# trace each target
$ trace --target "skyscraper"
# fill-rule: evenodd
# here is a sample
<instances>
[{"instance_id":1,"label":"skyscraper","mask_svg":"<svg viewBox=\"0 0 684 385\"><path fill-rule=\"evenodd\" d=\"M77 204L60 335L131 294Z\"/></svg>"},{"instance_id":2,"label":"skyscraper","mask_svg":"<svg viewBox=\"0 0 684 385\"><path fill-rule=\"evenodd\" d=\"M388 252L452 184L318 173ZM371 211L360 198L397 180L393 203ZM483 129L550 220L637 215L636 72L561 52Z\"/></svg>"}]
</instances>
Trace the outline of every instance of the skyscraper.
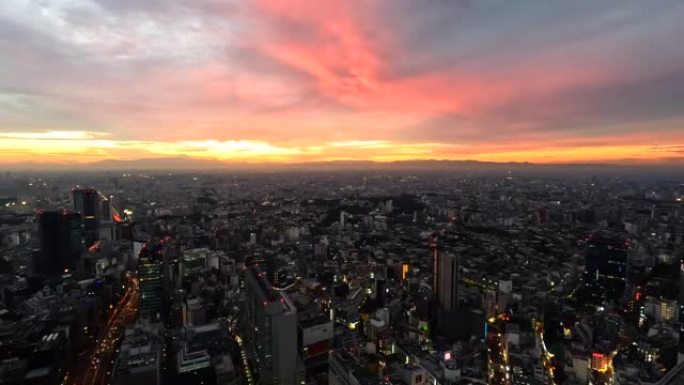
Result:
<instances>
[{"instance_id":1,"label":"skyscraper","mask_svg":"<svg viewBox=\"0 0 684 385\"><path fill-rule=\"evenodd\" d=\"M38 274L50 277L59 275L76 270L83 248L83 237L81 223L81 217L79 213L71 212L64 210L57 211L42 211L38 213L40 240L41 249L34 261L34 272Z\"/></svg>"},{"instance_id":2,"label":"skyscraper","mask_svg":"<svg viewBox=\"0 0 684 385\"><path fill-rule=\"evenodd\" d=\"M110 200L106 198L102 198L100 202L100 215L99 230L98 235L100 240L112 240L116 238L114 222L113 221L113 214Z\"/></svg>"},{"instance_id":3,"label":"skyscraper","mask_svg":"<svg viewBox=\"0 0 684 385\"><path fill-rule=\"evenodd\" d=\"M458 257L452 254L444 254L440 252L437 234L432 234L428 240L428 244L433 254L433 290L438 300L441 309L451 312L455 311L458 307L458 288L460 276L459 275L459 262Z\"/></svg>"},{"instance_id":4,"label":"skyscraper","mask_svg":"<svg viewBox=\"0 0 684 385\"><path fill-rule=\"evenodd\" d=\"M606 300L616 302L620 300L625 291L627 279L627 253L628 241L621 236L613 233L605 232L598 232L591 235L587 241L585 253L585 265L584 280L591 299L593 303L599 304Z\"/></svg>"},{"instance_id":5,"label":"skyscraper","mask_svg":"<svg viewBox=\"0 0 684 385\"><path fill-rule=\"evenodd\" d=\"M148 244L143 247L140 253L138 264L138 274L140 285L140 293L139 310L141 316L154 319L162 312L163 304L163 282L164 278L163 271L163 262L160 251L158 246Z\"/></svg>"},{"instance_id":6,"label":"skyscraper","mask_svg":"<svg viewBox=\"0 0 684 385\"><path fill-rule=\"evenodd\" d=\"M438 274L439 276L437 290L437 296L441 308L448 311L455 311L458 307L459 262L458 257L452 254L440 254L438 256Z\"/></svg>"},{"instance_id":7,"label":"skyscraper","mask_svg":"<svg viewBox=\"0 0 684 385\"><path fill-rule=\"evenodd\" d=\"M272 288L265 275L256 265L247 269L245 274L246 294L242 335L248 355L254 366L254 373L260 384L294 385L299 383L297 340L297 311L287 295Z\"/></svg>"},{"instance_id":8,"label":"skyscraper","mask_svg":"<svg viewBox=\"0 0 684 385\"><path fill-rule=\"evenodd\" d=\"M86 246L87 247L91 245L98 240L99 235L98 232L100 217L100 201L98 192L91 188L77 188L72 190L72 194L74 206L74 210L80 213L83 221L83 230Z\"/></svg>"},{"instance_id":9,"label":"skyscraper","mask_svg":"<svg viewBox=\"0 0 684 385\"><path fill-rule=\"evenodd\" d=\"M112 217L111 203L109 199L103 197L103 198L100 202L100 218L101 222L111 222L113 218Z\"/></svg>"},{"instance_id":10,"label":"skyscraper","mask_svg":"<svg viewBox=\"0 0 684 385\"><path fill-rule=\"evenodd\" d=\"M437 234L433 234L429 236L428 241L428 245L433 255L433 290L435 294L438 294L438 289L440 280L439 267L439 259L440 255L438 245L438 239Z\"/></svg>"}]
</instances>

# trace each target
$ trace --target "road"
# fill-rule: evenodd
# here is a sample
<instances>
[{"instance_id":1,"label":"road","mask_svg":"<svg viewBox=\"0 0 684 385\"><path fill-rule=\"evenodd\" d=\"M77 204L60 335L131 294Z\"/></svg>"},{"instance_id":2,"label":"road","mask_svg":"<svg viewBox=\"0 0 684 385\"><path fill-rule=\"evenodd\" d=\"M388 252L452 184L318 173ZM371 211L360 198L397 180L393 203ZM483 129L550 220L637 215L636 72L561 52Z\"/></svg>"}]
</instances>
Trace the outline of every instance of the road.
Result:
<instances>
[{"instance_id":1,"label":"road","mask_svg":"<svg viewBox=\"0 0 684 385\"><path fill-rule=\"evenodd\" d=\"M558 375L556 367L556 359L554 355L547 348L546 343L544 339L544 323L540 320L536 320L534 324L536 338L540 347L541 354L542 364L550 385L558 385L557 377Z\"/></svg>"},{"instance_id":2,"label":"road","mask_svg":"<svg viewBox=\"0 0 684 385\"><path fill-rule=\"evenodd\" d=\"M238 335L235 335L234 337L240 349L241 356L243 363L243 367L245 376L247 380L247 385L253 385L255 382L252 376L252 371L249 364L249 360L246 353L244 349L243 342L242 338Z\"/></svg>"},{"instance_id":3,"label":"road","mask_svg":"<svg viewBox=\"0 0 684 385\"><path fill-rule=\"evenodd\" d=\"M128 288L126 292L116 305L109 318L105 327L99 337L95 348L91 353L89 360L90 364L86 367L82 373L76 373L72 380L71 384L76 385L101 385L108 384L110 381L118 347L124 328L135 321L137 315L139 295L139 283L138 278L129 273L128 278Z\"/></svg>"},{"instance_id":4,"label":"road","mask_svg":"<svg viewBox=\"0 0 684 385\"><path fill-rule=\"evenodd\" d=\"M247 354L244 348L243 340L237 331L237 326L235 321L228 321L226 326L229 333L233 338L239 347L241 356L244 373L244 378L246 381L242 384L250 385L254 385L255 381L252 375L252 372Z\"/></svg>"},{"instance_id":5,"label":"road","mask_svg":"<svg viewBox=\"0 0 684 385\"><path fill-rule=\"evenodd\" d=\"M487 338L488 364L488 385L511 385L510 365L507 346L502 332L505 330L505 320L501 317L493 317L490 321L489 331Z\"/></svg>"}]
</instances>

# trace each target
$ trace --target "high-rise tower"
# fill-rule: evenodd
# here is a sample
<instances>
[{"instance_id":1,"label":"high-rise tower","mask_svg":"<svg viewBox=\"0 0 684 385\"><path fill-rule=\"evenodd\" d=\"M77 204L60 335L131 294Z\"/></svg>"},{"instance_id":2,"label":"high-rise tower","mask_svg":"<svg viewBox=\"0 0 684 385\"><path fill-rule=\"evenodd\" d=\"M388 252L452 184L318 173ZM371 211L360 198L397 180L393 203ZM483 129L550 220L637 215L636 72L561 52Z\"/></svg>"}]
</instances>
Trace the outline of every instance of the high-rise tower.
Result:
<instances>
[{"instance_id":1,"label":"high-rise tower","mask_svg":"<svg viewBox=\"0 0 684 385\"><path fill-rule=\"evenodd\" d=\"M142 317L152 319L156 319L161 313L163 309L164 297L164 266L162 253L164 252L162 245L158 244L147 243L142 249L139 256L138 265L138 275L140 282L140 289L139 312Z\"/></svg>"},{"instance_id":2,"label":"high-rise tower","mask_svg":"<svg viewBox=\"0 0 684 385\"><path fill-rule=\"evenodd\" d=\"M429 239L429 243L433 256L433 290L437 298L441 308L448 311L455 311L458 307L458 287L460 278L459 273L459 261L458 256L452 254L440 252L439 248L437 235L433 234Z\"/></svg>"},{"instance_id":3,"label":"high-rise tower","mask_svg":"<svg viewBox=\"0 0 684 385\"><path fill-rule=\"evenodd\" d=\"M617 302L621 299L625 291L627 279L627 255L628 241L623 237L617 234L606 232L598 232L591 235L587 241L585 253L585 264L584 281L592 300L595 304L599 304L606 300L610 301Z\"/></svg>"},{"instance_id":4,"label":"high-rise tower","mask_svg":"<svg viewBox=\"0 0 684 385\"><path fill-rule=\"evenodd\" d=\"M86 247L90 246L99 238L100 204L100 198L98 192L91 188L77 188L72 190L72 194L74 206L74 210L80 213L83 221L83 234L85 239Z\"/></svg>"},{"instance_id":5,"label":"high-rise tower","mask_svg":"<svg viewBox=\"0 0 684 385\"><path fill-rule=\"evenodd\" d=\"M260 384L279 385L295 385L299 383L297 340L297 310L285 293L274 290L258 266L252 266L245 271L246 296L242 335L249 358L254 364L255 374Z\"/></svg>"},{"instance_id":6,"label":"high-rise tower","mask_svg":"<svg viewBox=\"0 0 684 385\"><path fill-rule=\"evenodd\" d=\"M40 211L38 215L40 240L40 251L34 261L34 272L43 275L50 277L68 273L77 269L83 249L83 237L81 223L81 217L79 213L62 210L56 211Z\"/></svg>"},{"instance_id":7,"label":"high-rise tower","mask_svg":"<svg viewBox=\"0 0 684 385\"><path fill-rule=\"evenodd\" d=\"M438 262L439 270L439 284L437 288L437 294L440 305L441 308L448 311L455 311L458 307L458 295L459 273L459 260L457 256L452 254L439 254Z\"/></svg>"}]
</instances>

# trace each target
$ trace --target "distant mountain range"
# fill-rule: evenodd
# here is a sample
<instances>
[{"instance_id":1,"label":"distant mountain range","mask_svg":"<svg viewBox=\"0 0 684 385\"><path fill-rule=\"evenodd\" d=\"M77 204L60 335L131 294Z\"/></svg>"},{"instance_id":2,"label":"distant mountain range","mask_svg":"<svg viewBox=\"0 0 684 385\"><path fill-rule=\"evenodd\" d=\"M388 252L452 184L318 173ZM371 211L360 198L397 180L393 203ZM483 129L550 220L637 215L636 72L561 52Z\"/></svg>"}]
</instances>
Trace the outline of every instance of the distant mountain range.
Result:
<instances>
[{"instance_id":1,"label":"distant mountain range","mask_svg":"<svg viewBox=\"0 0 684 385\"><path fill-rule=\"evenodd\" d=\"M130 160L118 160L110 159L87 163L56 163L28 162L0 165L0 171L160 171L263 171L267 172L284 171L360 171L364 170L379 171L460 171L469 172L524 171L534 173L572 172L576 173L589 172L595 173L634 172L651 172L684 174L684 157L663 159L646 162L642 160L625 159L609 164L599 163L537 164L526 162L485 162L469 160L412 160L388 162L358 161L353 160L298 163L252 163L203 159L182 156L178 157L148 158Z\"/></svg>"}]
</instances>

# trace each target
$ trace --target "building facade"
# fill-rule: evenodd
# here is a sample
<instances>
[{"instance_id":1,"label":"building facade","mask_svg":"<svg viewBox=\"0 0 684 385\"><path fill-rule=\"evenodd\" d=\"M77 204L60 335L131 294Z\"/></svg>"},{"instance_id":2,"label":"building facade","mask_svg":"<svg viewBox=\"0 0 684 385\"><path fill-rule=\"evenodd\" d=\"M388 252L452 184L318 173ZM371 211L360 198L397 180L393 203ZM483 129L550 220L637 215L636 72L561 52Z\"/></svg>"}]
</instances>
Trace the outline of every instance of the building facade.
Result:
<instances>
[{"instance_id":1,"label":"building facade","mask_svg":"<svg viewBox=\"0 0 684 385\"><path fill-rule=\"evenodd\" d=\"M41 211L38 215L40 242L40 251L34 261L33 271L37 274L51 277L71 272L77 269L83 249L83 236L81 224L81 217L79 213L62 210L57 211Z\"/></svg>"},{"instance_id":2,"label":"building facade","mask_svg":"<svg viewBox=\"0 0 684 385\"><path fill-rule=\"evenodd\" d=\"M248 357L253 364L255 378L263 385L295 385L299 383L301 374L297 348L297 310L285 293L274 290L258 266L252 266L247 269L245 273L246 296L242 332Z\"/></svg>"},{"instance_id":3,"label":"building facade","mask_svg":"<svg viewBox=\"0 0 684 385\"><path fill-rule=\"evenodd\" d=\"M619 302L625 292L627 280L627 255L628 241L619 235L605 232L598 232L591 235L587 241L585 253L585 264L584 281L590 297L593 303L598 305L605 301Z\"/></svg>"}]
</instances>

